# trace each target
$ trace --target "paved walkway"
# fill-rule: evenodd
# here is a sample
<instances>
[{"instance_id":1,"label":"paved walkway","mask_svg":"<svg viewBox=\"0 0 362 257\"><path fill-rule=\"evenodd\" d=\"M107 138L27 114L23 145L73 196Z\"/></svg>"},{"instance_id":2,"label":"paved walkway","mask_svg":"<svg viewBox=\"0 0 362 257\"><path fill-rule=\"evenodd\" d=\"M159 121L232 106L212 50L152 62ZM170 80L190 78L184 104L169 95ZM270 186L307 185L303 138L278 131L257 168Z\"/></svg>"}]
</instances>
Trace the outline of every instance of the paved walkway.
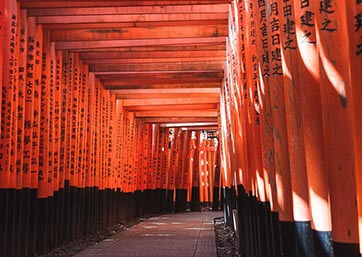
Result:
<instances>
[{"instance_id":1,"label":"paved walkway","mask_svg":"<svg viewBox=\"0 0 362 257\"><path fill-rule=\"evenodd\" d=\"M194 212L190 213L170 214L151 218L136 225L128 229L84 250L76 255L76 257L91 257L95 256L110 257L116 256L133 257L216 257L216 250L213 218L222 216L222 212Z\"/></svg>"}]
</instances>

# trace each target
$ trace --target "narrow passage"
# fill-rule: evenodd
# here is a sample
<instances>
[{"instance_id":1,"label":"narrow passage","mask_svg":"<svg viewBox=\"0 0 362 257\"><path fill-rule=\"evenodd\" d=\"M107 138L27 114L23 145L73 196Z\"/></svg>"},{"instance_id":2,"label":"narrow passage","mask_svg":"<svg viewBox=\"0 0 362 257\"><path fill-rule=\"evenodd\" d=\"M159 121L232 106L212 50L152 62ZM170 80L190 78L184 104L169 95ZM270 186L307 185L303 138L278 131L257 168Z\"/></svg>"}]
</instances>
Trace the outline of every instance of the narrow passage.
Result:
<instances>
[{"instance_id":1,"label":"narrow passage","mask_svg":"<svg viewBox=\"0 0 362 257\"><path fill-rule=\"evenodd\" d=\"M94 256L111 257L115 256L136 257L141 257L145 256L150 257L216 257L216 252L214 226L214 218L223 216L222 212L193 212L187 213L169 214L151 218L136 225L80 252L76 257L90 257Z\"/></svg>"}]
</instances>

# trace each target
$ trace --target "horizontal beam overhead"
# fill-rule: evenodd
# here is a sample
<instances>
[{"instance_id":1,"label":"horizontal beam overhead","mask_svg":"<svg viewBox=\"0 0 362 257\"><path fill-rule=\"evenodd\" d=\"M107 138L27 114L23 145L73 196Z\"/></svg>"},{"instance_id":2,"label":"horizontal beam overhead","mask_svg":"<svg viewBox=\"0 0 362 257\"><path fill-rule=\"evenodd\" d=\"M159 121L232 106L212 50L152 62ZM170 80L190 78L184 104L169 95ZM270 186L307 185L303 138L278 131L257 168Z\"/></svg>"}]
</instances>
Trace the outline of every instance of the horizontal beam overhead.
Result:
<instances>
[{"instance_id":1,"label":"horizontal beam overhead","mask_svg":"<svg viewBox=\"0 0 362 257\"><path fill-rule=\"evenodd\" d=\"M172 104L178 105L199 104L215 104L220 102L220 98L168 98L164 99L161 98L157 99L141 99L143 100L135 99L129 99L123 100L123 105L124 107L135 106L142 106L161 105L174 105Z\"/></svg>"},{"instance_id":2,"label":"horizontal beam overhead","mask_svg":"<svg viewBox=\"0 0 362 257\"><path fill-rule=\"evenodd\" d=\"M126 58L120 59L111 58L107 59L106 58L102 59L99 58L95 59L83 59L83 63L86 64L94 65L101 64L136 64L157 63L176 63L189 62L187 63L196 62L210 62L219 61L224 62L226 58L222 57L183 57L181 58L142 58L124 59Z\"/></svg>"},{"instance_id":3,"label":"horizontal beam overhead","mask_svg":"<svg viewBox=\"0 0 362 257\"><path fill-rule=\"evenodd\" d=\"M191 45L178 46L180 45L156 45L132 46L116 47L94 48L71 49L67 49L73 52L85 53L94 52L131 52L131 53L143 51L143 52L164 51L173 51L177 52L182 51L224 51L225 53L226 48L226 44L206 45L195 45L189 44Z\"/></svg>"},{"instance_id":4,"label":"horizontal beam overhead","mask_svg":"<svg viewBox=\"0 0 362 257\"><path fill-rule=\"evenodd\" d=\"M138 89L134 90L130 89L122 90L112 90L111 92L118 95L143 94L167 94L172 93L176 94L183 93L185 94L190 93L201 93L199 94L206 93L212 93L219 94L221 89L217 88L176 88L174 89Z\"/></svg>"},{"instance_id":5,"label":"horizontal beam overhead","mask_svg":"<svg viewBox=\"0 0 362 257\"><path fill-rule=\"evenodd\" d=\"M197 37L195 38L206 37L226 37L228 33L228 29L226 25L206 25L202 26L177 26L173 27L169 26L157 27L124 28L111 28L89 29L91 28L83 29L55 30L51 31L51 41L78 41L101 40L119 40L165 38L190 38Z\"/></svg>"},{"instance_id":6,"label":"horizontal beam overhead","mask_svg":"<svg viewBox=\"0 0 362 257\"><path fill-rule=\"evenodd\" d=\"M212 98L219 97L219 94L215 93L167 93L165 94L131 94L133 95L125 94L121 94L123 95L116 94L116 98L119 99L148 99L167 98L194 98L207 97Z\"/></svg>"},{"instance_id":7,"label":"horizontal beam overhead","mask_svg":"<svg viewBox=\"0 0 362 257\"><path fill-rule=\"evenodd\" d=\"M110 89L119 89L124 87L122 86L128 86L137 85L144 84L142 85L149 84L147 85L157 84L159 85L164 84L169 85L173 84L188 83L221 83L221 79L217 78L158 78L160 79L154 78L150 78L146 79L138 78L140 79L136 79L132 80L133 79L124 80L120 79L116 80L112 79L108 80L106 78L103 82L105 88Z\"/></svg>"},{"instance_id":8,"label":"horizontal beam overhead","mask_svg":"<svg viewBox=\"0 0 362 257\"><path fill-rule=\"evenodd\" d=\"M175 13L223 13L228 12L228 8L229 8L227 4L220 4L216 5L212 4L207 4L205 5L169 5L163 6L159 5L147 6L127 6L105 7L92 7L74 8L49 8L31 9L27 12L29 16L62 16L85 15L102 15L131 14L143 14L150 13L154 14Z\"/></svg>"},{"instance_id":9,"label":"horizontal beam overhead","mask_svg":"<svg viewBox=\"0 0 362 257\"><path fill-rule=\"evenodd\" d=\"M175 88L173 89L138 89L128 90L130 89L124 90L111 90L112 93L115 94L118 99L135 99L156 98L198 98L202 97L203 98L207 97L214 98L220 96L220 88Z\"/></svg>"},{"instance_id":10,"label":"horizontal beam overhead","mask_svg":"<svg viewBox=\"0 0 362 257\"><path fill-rule=\"evenodd\" d=\"M183 51L147 51L125 52L116 51L102 52L86 52L80 53L80 58L85 59L83 60L90 59L144 59L165 58L196 58L215 57L213 58L220 57L225 58L225 50L207 50L209 51L197 50L192 51L190 50L185 50Z\"/></svg>"},{"instance_id":11,"label":"horizontal beam overhead","mask_svg":"<svg viewBox=\"0 0 362 257\"><path fill-rule=\"evenodd\" d=\"M165 72L95 72L96 76L100 78L106 88L111 89L119 89L124 86L153 85L160 85L164 84L169 86L173 84L175 85L182 84L199 84L197 83L205 84L209 83L218 84L219 88L224 74L223 72L213 71L208 72L202 71L190 71L186 72L182 71L177 71L169 72L163 71Z\"/></svg>"},{"instance_id":12,"label":"horizontal beam overhead","mask_svg":"<svg viewBox=\"0 0 362 257\"><path fill-rule=\"evenodd\" d=\"M50 24L59 23L63 24L76 23L98 23L121 22L130 22L141 21L145 22L164 21L201 20L219 20L228 18L228 13L227 12L223 13L190 13L156 14L143 14L105 15L90 15L82 16L84 15L64 16L37 16L37 24Z\"/></svg>"},{"instance_id":13,"label":"horizontal beam overhead","mask_svg":"<svg viewBox=\"0 0 362 257\"><path fill-rule=\"evenodd\" d=\"M209 122L217 122L217 118L211 117L181 117L171 118L168 117L164 118L137 118L147 123L190 123Z\"/></svg>"},{"instance_id":14,"label":"horizontal beam overhead","mask_svg":"<svg viewBox=\"0 0 362 257\"><path fill-rule=\"evenodd\" d=\"M217 110L187 110L189 111L184 110L176 111L172 110L172 111L165 110L163 111L149 111L135 112L135 117L215 117L219 116Z\"/></svg>"},{"instance_id":15,"label":"horizontal beam overhead","mask_svg":"<svg viewBox=\"0 0 362 257\"><path fill-rule=\"evenodd\" d=\"M184 127L189 128L206 127L217 127L218 125L218 123L216 122L202 122L198 123L178 123L174 124L170 123L166 124L160 124L160 127Z\"/></svg>"},{"instance_id":16,"label":"horizontal beam overhead","mask_svg":"<svg viewBox=\"0 0 362 257\"><path fill-rule=\"evenodd\" d=\"M55 45L57 49L63 50L91 48L97 48L120 47L125 47L148 46L176 45L193 45L208 44L210 45L225 44L227 38L223 37L215 37L211 38L188 38L166 39L148 39L126 40L115 40L83 41L74 41L70 42L66 41L56 42Z\"/></svg>"},{"instance_id":17,"label":"horizontal beam overhead","mask_svg":"<svg viewBox=\"0 0 362 257\"><path fill-rule=\"evenodd\" d=\"M122 89L167 89L186 88L211 88L209 87L216 88L220 88L220 83L187 83L179 84L181 83L177 84L160 84L140 85L120 85L119 87L115 86L107 86L107 89L113 90Z\"/></svg>"},{"instance_id":18,"label":"horizontal beam overhead","mask_svg":"<svg viewBox=\"0 0 362 257\"><path fill-rule=\"evenodd\" d=\"M130 6L152 6L159 5L157 6L174 5L192 5L219 4L230 3L230 0L185 0L181 1L175 0L167 0L169 1L161 0L153 0L147 1L143 0L141 1L137 0L119 1L112 0L110 1L46 1L42 0L38 1L34 0L20 0L22 8L49 8L72 7L107 7Z\"/></svg>"},{"instance_id":19,"label":"horizontal beam overhead","mask_svg":"<svg viewBox=\"0 0 362 257\"><path fill-rule=\"evenodd\" d=\"M158 21L146 22L142 21L132 22L121 22L99 23L77 23L59 24L61 23L44 24L42 25L43 29L48 30L58 30L81 29L95 29L124 28L128 28L145 27L143 28L152 27L160 27L165 26L169 27L176 26L189 26L196 25L200 26L207 25L228 25L228 20L223 19L219 20L195 20L187 21L189 20L169 21Z\"/></svg>"},{"instance_id":20,"label":"horizontal beam overhead","mask_svg":"<svg viewBox=\"0 0 362 257\"><path fill-rule=\"evenodd\" d=\"M139 106L131 106L125 107L126 110L131 112L140 111L149 111L168 110L197 110L214 109L218 109L218 104L212 103L210 104L194 104L180 105L175 104L171 105L172 104L166 105L159 105Z\"/></svg>"},{"instance_id":21,"label":"horizontal beam overhead","mask_svg":"<svg viewBox=\"0 0 362 257\"><path fill-rule=\"evenodd\" d=\"M224 66L225 61L207 61L205 62L186 62L164 63L154 63L132 64L93 64L89 66L89 70L93 72L112 71L125 71L123 72L132 71L186 71L209 70L218 70L222 71Z\"/></svg>"}]
</instances>

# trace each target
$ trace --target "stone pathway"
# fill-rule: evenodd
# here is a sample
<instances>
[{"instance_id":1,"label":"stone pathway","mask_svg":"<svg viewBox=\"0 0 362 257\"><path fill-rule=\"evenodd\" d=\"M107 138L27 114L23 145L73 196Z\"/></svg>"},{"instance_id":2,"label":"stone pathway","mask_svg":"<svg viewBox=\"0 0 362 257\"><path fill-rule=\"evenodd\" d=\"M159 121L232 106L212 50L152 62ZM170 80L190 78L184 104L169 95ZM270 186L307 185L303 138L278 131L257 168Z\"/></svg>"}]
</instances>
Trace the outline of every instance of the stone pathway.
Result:
<instances>
[{"instance_id":1,"label":"stone pathway","mask_svg":"<svg viewBox=\"0 0 362 257\"><path fill-rule=\"evenodd\" d=\"M169 214L151 218L127 229L126 231L121 232L90 247L75 255L77 257L92 257L94 256L111 257L115 256L120 257L184 257L216 257L216 251L214 227L214 217L222 217L222 212L192 212L186 213Z\"/></svg>"}]
</instances>

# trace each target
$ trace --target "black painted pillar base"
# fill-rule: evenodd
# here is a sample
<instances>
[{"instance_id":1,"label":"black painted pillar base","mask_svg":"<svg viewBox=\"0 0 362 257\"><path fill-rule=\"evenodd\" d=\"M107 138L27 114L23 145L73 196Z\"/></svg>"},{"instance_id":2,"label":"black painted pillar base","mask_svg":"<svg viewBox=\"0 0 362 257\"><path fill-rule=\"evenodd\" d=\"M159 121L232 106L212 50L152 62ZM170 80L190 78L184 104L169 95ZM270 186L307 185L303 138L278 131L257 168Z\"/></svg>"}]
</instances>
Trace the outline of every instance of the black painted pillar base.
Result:
<instances>
[{"instance_id":1,"label":"black painted pillar base","mask_svg":"<svg viewBox=\"0 0 362 257\"><path fill-rule=\"evenodd\" d=\"M158 189L160 193L159 211L159 213L165 213L166 211L166 201L167 193L166 189Z\"/></svg>"},{"instance_id":2,"label":"black painted pillar base","mask_svg":"<svg viewBox=\"0 0 362 257\"><path fill-rule=\"evenodd\" d=\"M48 200L47 198L37 199L38 212L37 213L37 229L36 248L36 252L38 255L42 255L46 253L48 249L47 248L47 214Z\"/></svg>"},{"instance_id":3,"label":"black painted pillar base","mask_svg":"<svg viewBox=\"0 0 362 257\"><path fill-rule=\"evenodd\" d=\"M6 256L7 236L6 230L7 232L8 214L7 210L8 202L8 189L0 189L0 237L0 256Z\"/></svg>"},{"instance_id":4,"label":"black painted pillar base","mask_svg":"<svg viewBox=\"0 0 362 257\"><path fill-rule=\"evenodd\" d=\"M314 244L315 252L315 257L334 257L332 239L331 232L323 231L324 232L320 231L312 230Z\"/></svg>"},{"instance_id":5,"label":"black painted pillar base","mask_svg":"<svg viewBox=\"0 0 362 257\"><path fill-rule=\"evenodd\" d=\"M192 192L190 206L191 211L201 211L200 200L200 196L199 187L192 187Z\"/></svg>"},{"instance_id":6,"label":"black painted pillar base","mask_svg":"<svg viewBox=\"0 0 362 257\"><path fill-rule=\"evenodd\" d=\"M247 209L245 205L246 196L244 188L241 184L238 187L238 192L237 203L236 208L238 212L239 228L239 243L238 241L239 248L239 252L240 256L248 256L247 251L247 242L249 239L246 229L247 224L245 220L246 218L247 213L246 211Z\"/></svg>"},{"instance_id":7,"label":"black painted pillar base","mask_svg":"<svg viewBox=\"0 0 362 257\"><path fill-rule=\"evenodd\" d=\"M296 232L295 224L296 223L292 222L281 221L280 224L281 233L281 237L282 241L281 240L282 250L282 256L289 256L294 257L292 256L297 256L297 251Z\"/></svg>"},{"instance_id":8,"label":"black painted pillar base","mask_svg":"<svg viewBox=\"0 0 362 257\"><path fill-rule=\"evenodd\" d=\"M236 198L235 189L233 188L228 188L224 187L223 190L224 199L223 203L224 213L224 218L228 226L232 227L233 223L232 216L232 210L236 208Z\"/></svg>"},{"instance_id":9,"label":"black painted pillar base","mask_svg":"<svg viewBox=\"0 0 362 257\"><path fill-rule=\"evenodd\" d=\"M140 191L136 191L134 192L135 206L135 216L138 217L142 216L142 202L143 204L142 197L142 192Z\"/></svg>"},{"instance_id":10,"label":"black painted pillar base","mask_svg":"<svg viewBox=\"0 0 362 257\"><path fill-rule=\"evenodd\" d=\"M36 253L36 246L37 230L36 232L37 224L38 207L37 198L37 189L30 189L30 198L29 202L30 207L29 218L29 225L28 246L28 256L34 256Z\"/></svg>"},{"instance_id":11,"label":"black painted pillar base","mask_svg":"<svg viewBox=\"0 0 362 257\"><path fill-rule=\"evenodd\" d=\"M175 212L185 212L187 208L187 190L183 189L176 189L176 199L175 208Z\"/></svg>"},{"instance_id":12,"label":"black painted pillar base","mask_svg":"<svg viewBox=\"0 0 362 257\"><path fill-rule=\"evenodd\" d=\"M298 256L301 257L314 257L314 250L313 235L310 221L305 222L297 221L295 222L296 234L297 244Z\"/></svg>"},{"instance_id":13,"label":"black painted pillar base","mask_svg":"<svg viewBox=\"0 0 362 257\"><path fill-rule=\"evenodd\" d=\"M174 212L175 208L174 201L173 202L174 196L175 191L173 190L167 190L166 208L166 211L170 213Z\"/></svg>"},{"instance_id":14,"label":"black painted pillar base","mask_svg":"<svg viewBox=\"0 0 362 257\"><path fill-rule=\"evenodd\" d=\"M155 189L153 191L154 193L154 197L152 202L153 208L153 214L155 214L160 213L161 197L161 193L160 189Z\"/></svg>"},{"instance_id":15,"label":"black painted pillar base","mask_svg":"<svg viewBox=\"0 0 362 257\"><path fill-rule=\"evenodd\" d=\"M213 190L213 197L212 210L214 211L218 211L220 209L219 202L219 187L214 187Z\"/></svg>"},{"instance_id":16,"label":"black painted pillar base","mask_svg":"<svg viewBox=\"0 0 362 257\"><path fill-rule=\"evenodd\" d=\"M124 192L120 192L118 203L120 206L120 221L124 223L126 220L126 213L125 198L125 194Z\"/></svg>"},{"instance_id":17,"label":"black painted pillar base","mask_svg":"<svg viewBox=\"0 0 362 257\"><path fill-rule=\"evenodd\" d=\"M360 257L359 246L359 244L357 243L344 243L332 241L333 246L334 250L334 257Z\"/></svg>"},{"instance_id":18,"label":"black painted pillar base","mask_svg":"<svg viewBox=\"0 0 362 257\"><path fill-rule=\"evenodd\" d=\"M275 256L277 257L281 256L281 236L280 227L279 214L276 212L271 212L272 228L272 241L273 249L275 253Z\"/></svg>"},{"instance_id":19,"label":"black painted pillar base","mask_svg":"<svg viewBox=\"0 0 362 257\"><path fill-rule=\"evenodd\" d=\"M145 213L150 214L152 210L152 190L147 189L147 190L144 191L145 195Z\"/></svg>"},{"instance_id":20,"label":"black painted pillar base","mask_svg":"<svg viewBox=\"0 0 362 257\"><path fill-rule=\"evenodd\" d=\"M26 188L22 189L22 208L21 217L20 234L21 236L20 241L20 245L18 255L19 256L27 257L28 255L28 244L29 226L29 222L30 202L30 190L29 188Z\"/></svg>"}]
</instances>

